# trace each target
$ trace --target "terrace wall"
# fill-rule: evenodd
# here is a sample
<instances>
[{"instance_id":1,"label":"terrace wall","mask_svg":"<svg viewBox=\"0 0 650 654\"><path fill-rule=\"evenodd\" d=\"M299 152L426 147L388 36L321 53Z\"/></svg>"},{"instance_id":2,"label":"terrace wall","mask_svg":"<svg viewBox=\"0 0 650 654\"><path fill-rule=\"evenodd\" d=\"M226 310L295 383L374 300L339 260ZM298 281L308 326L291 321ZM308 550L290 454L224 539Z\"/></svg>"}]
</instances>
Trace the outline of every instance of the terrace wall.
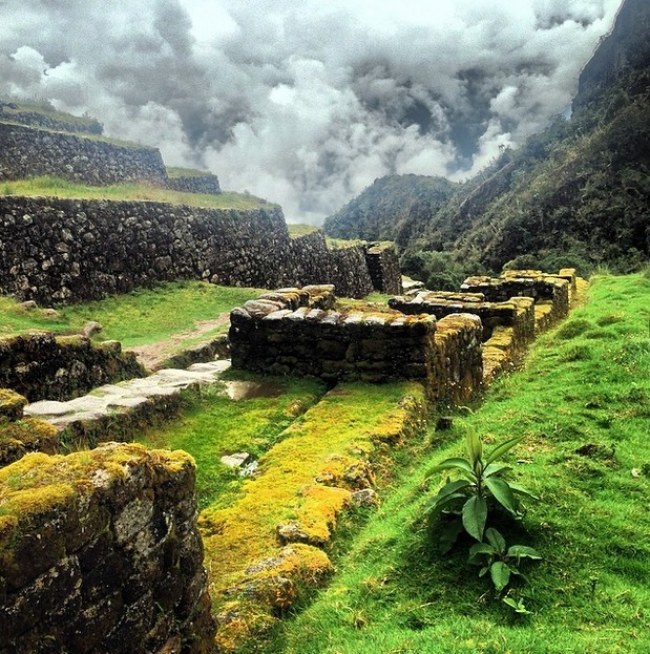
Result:
<instances>
[{"instance_id":1,"label":"terrace wall","mask_svg":"<svg viewBox=\"0 0 650 654\"><path fill-rule=\"evenodd\" d=\"M0 338L0 387L9 388L24 396L31 402L45 399L63 401L82 395L101 385L144 375L144 371L132 353L122 353L120 342L110 341L96 345L87 338L79 335L69 336L55 336L50 332L25 334Z\"/></svg>"},{"instance_id":2,"label":"terrace wall","mask_svg":"<svg viewBox=\"0 0 650 654\"><path fill-rule=\"evenodd\" d=\"M33 299L44 305L97 299L109 294L150 286L158 282L180 279L200 279L231 286L273 287L314 283L334 283L340 296L361 297L373 290L364 247L328 250L323 234L319 232L291 240L280 208L243 210L198 208L159 203L0 196L0 293L13 294L23 300Z\"/></svg>"},{"instance_id":3,"label":"terrace wall","mask_svg":"<svg viewBox=\"0 0 650 654\"><path fill-rule=\"evenodd\" d=\"M140 180L144 180L164 186L168 178L159 149L140 146L124 146L96 139L20 125L0 123L0 180L9 180L44 175L56 176L77 182L93 185L105 185Z\"/></svg>"},{"instance_id":4,"label":"terrace wall","mask_svg":"<svg viewBox=\"0 0 650 654\"><path fill-rule=\"evenodd\" d=\"M205 175L197 176L199 175L171 177L167 180L166 184L168 188L177 191L194 193L216 195L221 193L218 177L215 175L206 173Z\"/></svg>"},{"instance_id":5,"label":"terrace wall","mask_svg":"<svg viewBox=\"0 0 650 654\"><path fill-rule=\"evenodd\" d=\"M206 654L213 651L214 626L203 565L203 545L196 526L195 467L189 455L182 452L146 451L142 446L109 444L91 451L62 456L30 454L0 471L0 624L0 654L26 654L69 651L81 654L169 654L173 653ZM10 480L21 479L20 487Z\"/></svg>"},{"instance_id":6,"label":"terrace wall","mask_svg":"<svg viewBox=\"0 0 650 654\"><path fill-rule=\"evenodd\" d=\"M469 399L482 385L481 320L471 315L451 316L437 324L433 316L410 316L386 313L341 313L329 310L330 302L315 301L313 289L291 289L264 295L231 312L230 342L233 366L260 372L313 376L332 382L355 379L373 382L382 382L405 378L425 381L432 399L452 401Z\"/></svg>"},{"instance_id":7,"label":"terrace wall","mask_svg":"<svg viewBox=\"0 0 650 654\"><path fill-rule=\"evenodd\" d=\"M175 279L203 279L227 285L254 286L278 285L283 282L284 253L288 252L288 233L280 209L236 210L205 209L146 202L113 202L48 198L7 197L0 197L0 292L46 304L95 299L113 293Z\"/></svg>"}]
</instances>

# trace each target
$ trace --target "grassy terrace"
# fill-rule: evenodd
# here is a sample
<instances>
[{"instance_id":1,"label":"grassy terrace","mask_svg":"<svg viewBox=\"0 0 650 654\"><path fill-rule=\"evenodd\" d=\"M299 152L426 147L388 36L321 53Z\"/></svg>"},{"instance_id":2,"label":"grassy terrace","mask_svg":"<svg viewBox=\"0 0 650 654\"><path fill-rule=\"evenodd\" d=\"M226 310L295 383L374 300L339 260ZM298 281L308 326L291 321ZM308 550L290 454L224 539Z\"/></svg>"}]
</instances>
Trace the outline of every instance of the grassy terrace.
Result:
<instances>
[{"instance_id":1,"label":"grassy terrace","mask_svg":"<svg viewBox=\"0 0 650 654\"><path fill-rule=\"evenodd\" d=\"M0 336L32 329L48 330L63 333L78 332L87 321L95 320L102 324L101 340L120 340L125 347L147 344L162 340L180 332L193 329L198 321L211 320L261 293L261 289L225 287L197 281L184 281L162 284L153 289L140 289L124 295L114 296L98 301L60 308L58 317L52 318L40 310L27 311L14 300L7 297L0 297ZM229 325L224 324L222 331Z\"/></svg>"},{"instance_id":2,"label":"grassy terrace","mask_svg":"<svg viewBox=\"0 0 650 654\"><path fill-rule=\"evenodd\" d=\"M27 179L0 183L0 195L32 196L41 196L74 199L123 201L138 201L155 202L204 208L227 209L241 209L276 208L276 205L251 195L231 192L225 192L218 195L188 193L161 188L143 184L121 184L99 187L82 185L58 178L48 177L38 177Z\"/></svg>"},{"instance_id":3,"label":"grassy terrace","mask_svg":"<svg viewBox=\"0 0 650 654\"><path fill-rule=\"evenodd\" d=\"M598 277L591 286L588 305L573 312L570 319L535 342L525 370L496 382L480 409L463 419L493 443L523 432L527 438L510 454L514 477L542 498L540 502L529 503L523 530L503 532L508 541L532 545L542 553L544 561L528 568L529 582L513 591L532 613L520 616L494 598L490 582L466 563L467 549L443 559L430 544L423 509L442 481L440 474L427 481L427 472L439 461L462 453L462 419L451 432L431 433L429 453L407 467L361 533L349 540L336 561L337 573L329 587L281 629L263 651L287 654L477 654L583 654L643 653L650 651L650 516L647 509L650 488L650 279L642 274L626 277Z\"/></svg>"}]
</instances>

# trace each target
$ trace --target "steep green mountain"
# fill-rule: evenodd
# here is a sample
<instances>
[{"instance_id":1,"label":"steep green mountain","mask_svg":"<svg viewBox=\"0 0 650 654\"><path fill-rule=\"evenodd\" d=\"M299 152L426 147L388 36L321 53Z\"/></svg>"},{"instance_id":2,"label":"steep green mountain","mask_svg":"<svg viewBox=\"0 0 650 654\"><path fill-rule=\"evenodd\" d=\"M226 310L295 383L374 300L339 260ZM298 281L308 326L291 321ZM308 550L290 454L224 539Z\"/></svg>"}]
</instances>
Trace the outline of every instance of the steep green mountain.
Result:
<instances>
[{"instance_id":1,"label":"steep green mountain","mask_svg":"<svg viewBox=\"0 0 650 654\"><path fill-rule=\"evenodd\" d=\"M396 178L391 187L384 187L379 179L371 186L395 193L396 198L365 192L326 223L326 231L334 223L341 237L354 230L356 215L350 211L364 197L364 215L373 217L376 225L385 225L372 238L394 238L397 233L403 253L402 261L405 271L444 288L452 270L453 283L466 272L499 271L503 266L553 268L568 265L577 266L583 274L601 263L627 273L648 261L650 250L650 46L646 35L650 32L650 3L645 0L624 0L612 33L604 40L582 73L571 119L557 118L545 131L530 138L520 150L504 152L491 167L450 194L448 200L430 211L411 212L414 201L407 187ZM394 216L411 216L408 230L396 230ZM383 214L383 206L391 206L391 213ZM382 201L371 204L373 198Z\"/></svg>"},{"instance_id":2,"label":"steep green mountain","mask_svg":"<svg viewBox=\"0 0 650 654\"><path fill-rule=\"evenodd\" d=\"M428 217L440 210L448 201L458 186L445 178L410 175L392 175L378 179L358 196L336 213L326 219L324 228L327 234L336 238L359 238L367 240L392 240L404 246L416 239L425 228Z\"/></svg>"}]
</instances>

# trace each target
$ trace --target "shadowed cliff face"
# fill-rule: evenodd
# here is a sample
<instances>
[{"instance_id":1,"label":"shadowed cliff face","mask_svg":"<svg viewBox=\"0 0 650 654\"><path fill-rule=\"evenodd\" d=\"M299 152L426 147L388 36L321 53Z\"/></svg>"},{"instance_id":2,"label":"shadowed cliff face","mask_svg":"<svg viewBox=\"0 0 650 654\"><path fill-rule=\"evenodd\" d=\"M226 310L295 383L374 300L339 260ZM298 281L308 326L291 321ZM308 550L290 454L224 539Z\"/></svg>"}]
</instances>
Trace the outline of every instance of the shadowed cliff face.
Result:
<instances>
[{"instance_id":1,"label":"shadowed cliff face","mask_svg":"<svg viewBox=\"0 0 650 654\"><path fill-rule=\"evenodd\" d=\"M650 30L650 3L646 0L625 0L621 7L611 34L601 42L597 50L580 75L578 94L574 101L574 110L584 106L599 92L623 76L641 68L647 68L650 61L650 41L648 37Z\"/></svg>"}]
</instances>

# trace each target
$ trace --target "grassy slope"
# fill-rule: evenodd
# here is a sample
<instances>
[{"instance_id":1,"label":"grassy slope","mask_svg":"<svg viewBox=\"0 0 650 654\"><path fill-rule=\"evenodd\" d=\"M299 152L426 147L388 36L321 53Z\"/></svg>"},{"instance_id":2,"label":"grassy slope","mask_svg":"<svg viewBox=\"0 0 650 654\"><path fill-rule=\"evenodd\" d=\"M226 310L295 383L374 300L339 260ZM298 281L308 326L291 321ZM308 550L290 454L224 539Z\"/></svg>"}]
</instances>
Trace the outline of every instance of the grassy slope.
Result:
<instances>
[{"instance_id":1,"label":"grassy slope","mask_svg":"<svg viewBox=\"0 0 650 654\"><path fill-rule=\"evenodd\" d=\"M45 196L74 199L103 199L115 201L140 201L157 202L205 208L230 209L240 209L274 208L278 206L249 194L225 192L218 195L190 193L170 190L140 183L120 184L99 187L83 185L52 177L36 177L23 180L4 182L0 187L0 195L35 196Z\"/></svg>"},{"instance_id":2,"label":"grassy slope","mask_svg":"<svg viewBox=\"0 0 650 654\"><path fill-rule=\"evenodd\" d=\"M183 449L190 452L197 462L197 493L200 507L222 508L227 505L240 488L243 482L236 472L223 465L219 459L224 455L244 451L258 458L275 443L279 435L302 413L317 401L325 392L324 385L317 380L266 378L257 375L254 379L277 391L275 396L252 397L235 402L216 390L203 391L201 400L180 418L169 424L148 430L137 440L151 448ZM246 380L252 377L246 373L233 371L228 375L231 380Z\"/></svg>"},{"instance_id":3,"label":"grassy slope","mask_svg":"<svg viewBox=\"0 0 650 654\"><path fill-rule=\"evenodd\" d=\"M104 328L100 335L101 340L119 340L126 347L159 341L194 326L195 321L213 319L259 294L261 289L224 287L196 281L184 281L163 284L153 289L140 289L125 295L114 296L98 301L66 307L59 310L60 317L54 319L45 317L40 310L27 311L10 298L0 296L0 335L35 329L43 329L61 332L78 331L87 320L99 321Z\"/></svg>"},{"instance_id":4,"label":"grassy slope","mask_svg":"<svg viewBox=\"0 0 650 654\"><path fill-rule=\"evenodd\" d=\"M273 651L288 653L374 654L385 653L604 653L650 652L650 541L650 518L647 510L650 482L650 279L639 275L625 278L600 277L592 285L589 305L574 312L569 322L537 341L525 371L500 381L489 393L485 404L466 420L490 438L500 440L523 431L528 437L514 454L515 476L543 499L530 507L524 522L528 533L510 534L512 541L532 544L544 553L545 561L529 569L530 583L517 591L534 614L521 618L492 598L489 581L477 579L476 569L466 565L464 551L444 561L430 547L423 521L423 508L434 490L425 480L425 472L442 459L461 452L461 429L454 429L443 441L434 433L429 458L413 465L340 562L338 574L331 586L278 636Z\"/></svg>"}]
</instances>

